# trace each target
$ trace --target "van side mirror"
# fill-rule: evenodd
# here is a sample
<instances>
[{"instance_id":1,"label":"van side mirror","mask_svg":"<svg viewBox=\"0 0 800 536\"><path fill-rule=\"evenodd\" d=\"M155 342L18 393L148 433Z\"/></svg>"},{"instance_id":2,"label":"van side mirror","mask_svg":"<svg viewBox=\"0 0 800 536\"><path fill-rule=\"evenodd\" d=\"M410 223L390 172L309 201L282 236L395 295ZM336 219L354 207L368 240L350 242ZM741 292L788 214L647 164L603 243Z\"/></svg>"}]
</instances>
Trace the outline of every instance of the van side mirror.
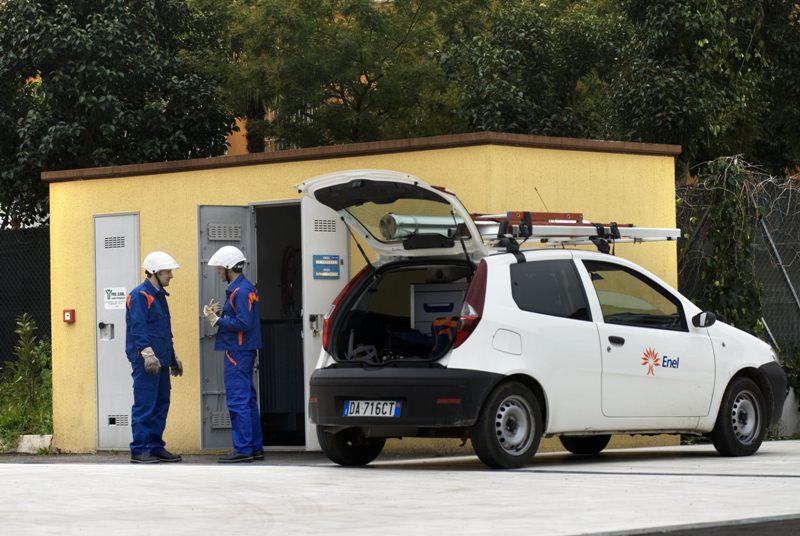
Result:
<instances>
[{"instance_id":1,"label":"van side mirror","mask_svg":"<svg viewBox=\"0 0 800 536\"><path fill-rule=\"evenodd\" d=\"M715 323L717 319L714 313L709 311L704 311L692 317L692 323L695 327L704 328L709 327Z\"/></svg>"}]
</instances>

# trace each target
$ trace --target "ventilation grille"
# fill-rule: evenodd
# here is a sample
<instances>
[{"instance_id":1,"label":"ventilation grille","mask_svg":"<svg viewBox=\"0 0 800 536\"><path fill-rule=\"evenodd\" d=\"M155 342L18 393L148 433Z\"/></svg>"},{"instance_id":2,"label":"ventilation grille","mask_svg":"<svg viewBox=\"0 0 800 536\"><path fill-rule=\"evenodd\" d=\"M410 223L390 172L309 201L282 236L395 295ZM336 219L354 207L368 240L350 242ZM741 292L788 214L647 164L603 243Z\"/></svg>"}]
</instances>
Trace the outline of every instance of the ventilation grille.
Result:
<instances>
[{"instance_id":1,"label":"ventilation grille","mask_svg":"<svg viewBox=\"0 0 800 536\"><path fill-rule=\"evenodd\" d=\"M229 412L211 412L211 429L232 429Z\"/></svg>"},{"instance_id":2,"label":"ventilation grille","mask_svg":"<svg viewBox=\"0 0 800 536\"><path fill-rule=\"evenodd\" d=\"M208 240L213 241L222 241L237 242L241 240L241 225L237 224L222 224L208 223Z\"/></svg>"},{"instance_id":3,"label":"ventilation grille","mask_svg":"<svg viewBox=\"0 0 800 536\"><path fill-rule=\"evenodd\" d=\"M104 237L104 248L107 249L120 248L124 248L126 244L125 236L116 236L112 237Z\"/></svg>"},{"instance_id":4,"label":"ventilation grille","mask_svg":"<svg viewBox=\"0 0 800 536\"><path fill-rule=\"evenodd\" d=\"M336 232L336 220L326 219L314 219L314 232Z\"/></svg>"},{"instance_id":5,"label":"ventilation grille","mask_svg":"<svg viewBox=\"0 0 800 536\"><path fill-rule=\"evenodd\" d=\"M108 426L122 426L126 427L129 426L129 415L108 415Z\"/></svg>"}]
</instances>

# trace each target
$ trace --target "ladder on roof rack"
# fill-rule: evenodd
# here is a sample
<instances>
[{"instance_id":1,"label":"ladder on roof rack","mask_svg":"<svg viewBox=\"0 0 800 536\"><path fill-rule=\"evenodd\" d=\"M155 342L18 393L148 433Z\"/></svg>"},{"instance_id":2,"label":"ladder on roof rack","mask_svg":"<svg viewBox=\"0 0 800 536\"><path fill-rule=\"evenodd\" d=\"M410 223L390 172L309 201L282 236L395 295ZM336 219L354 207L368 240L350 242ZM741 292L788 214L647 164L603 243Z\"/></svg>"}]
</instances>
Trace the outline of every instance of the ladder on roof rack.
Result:
<instances>
[{"instance_id":1,"label":"ladder on roof rack","mask_svg":"<svg viewBox=\"0 0 800 536\"><path fill-rule=\"evenodd\" d=\"M594 244L601 252L608 253L614 243L639 243L655 241L675 241L682 235L679 228L654 228L636 227L632 224L619 224L615 222L599 224L585 221L581 213L566 213L510 211L505 214L473 214L472 217L483 239L493 246L504 245L511 251L519 250L515 239L521 238L527 241L555 246L568 245Z\"/></svg>"}]
</instances>

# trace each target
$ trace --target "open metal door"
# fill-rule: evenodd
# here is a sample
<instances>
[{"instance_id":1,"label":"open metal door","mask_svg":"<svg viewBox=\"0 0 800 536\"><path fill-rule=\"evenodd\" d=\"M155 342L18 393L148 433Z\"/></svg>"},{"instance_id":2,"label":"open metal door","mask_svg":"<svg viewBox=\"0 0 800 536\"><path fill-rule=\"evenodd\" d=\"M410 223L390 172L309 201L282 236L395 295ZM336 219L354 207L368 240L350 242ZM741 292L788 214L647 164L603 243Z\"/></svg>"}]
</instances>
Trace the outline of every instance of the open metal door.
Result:
<instances>
[{"instance_id":1,"label":"open metal door","mask_svg":"<svg viewBox=\"0 0 800 536\"><path fill-rule=\"evenodd\" d=\"M308 415L309 380L320 355L322 340L322 319L336 296L348 281L350 268L347 229L335 211L308 197L303 197L301 204L302 268L302 310L303 332L304 374L304 394L305 414ZM306 450L320 450L314 426L306 420Z\"/></svg>"},{"instance_id":2,"label":"open metal door","mask_svg":"<svg viewBox=\"0 0 800 536\"><path fill-rule=\"evenodd\" d=\"M232 245L241 249L247 259L244 274L256 285L254 226L253 208L249 207L229 206L201 206L198 213L199 233L199 291L200 301L198 305L200 377L202 424L201 448L227 448L231 446L231 424L225 397L222 352L214 352L214 337L217 330L210 327L202 315L202 306L213 299L221 303L225 298L226 285L216 275L216 271L206 265L209 259L221 246Z\"/></svg>"}]
</instances>

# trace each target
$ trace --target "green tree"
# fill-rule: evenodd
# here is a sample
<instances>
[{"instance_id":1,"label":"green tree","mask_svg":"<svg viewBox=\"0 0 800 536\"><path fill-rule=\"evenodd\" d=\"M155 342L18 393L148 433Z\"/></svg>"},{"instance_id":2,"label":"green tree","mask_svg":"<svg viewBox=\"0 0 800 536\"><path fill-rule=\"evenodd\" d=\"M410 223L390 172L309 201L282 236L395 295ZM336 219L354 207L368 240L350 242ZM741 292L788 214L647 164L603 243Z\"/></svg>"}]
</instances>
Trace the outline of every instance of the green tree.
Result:
<instances>
[{"instance_id":1,"label":"green tree","mask_svg":"<svg viewBox=\"0 0 800 536\"><path fill-rule=\"evenodd\" d=\"M0 3L0 118L0 229L10 224L29 224L47 218L47 190L38 177L42 170L88 167L222 155L226 148L225 137L232 128L233 118L222 104L213 83L198 72L194 58L216 53L220 40L210 39L202 18L182 0L110 0L102 3L85 0L8 0Z\"/></svg>"},{"instance_id":2,"label":"green tree","mask_svg":"<svg viewBox=\"0 0 800 536\"><path fill-rule=\"evenodd\" d=\"M504 3L490 15L488 28L481 34L452 44L442 59L448 73L457 83L464 97L464 113L472 129L508 131L544 135L606 137L615 135L614 117L609 112L611 104L608 98L610 73L622 41L626 38L627 30L624 19L614 3L601 0L534 2L516 0Z\"/></svg>"},{"instance_id":3,"label":"green tree","mask_svg":"<svg viewBox=\"0 0 800 536\"><path fill-rule=\"evenodd\" d=\"M683 146L684 173L691 164L728 154L742 154L748 159L777 171L796 164L800 155L800 139L795 126L800 118L796 103L800 93L800 29L796 2L787 0L626 0L621 6L635 31L623 51L619 78L615 82L615 101L621 124L627 127L621 134L623 138L654 142L678 143Z\"/></svg>"},{"instance_id":4,"label":"green tree","mask_svg":"<svg viewBox=\"0 0 800 536\"><path fill-rule=\"evenodd\" d=\"M440 67L435 54L448 39L471 32L482 23L482 10L488 2L483 0L396 0L392 2L378 2L370 0L254 0L237 6L238 18L232 34L236 56L235 72L229 78L229 93L238 115L247 116L248 131L254 132L252 143L265 136L273 137L282 145L309 146L436 134L463 130L467 125L453 113L459 106L458 96Z\"/></svg>"},{"instance_id":5,"label":"green tree","mask_svg":"<svg viewBox=\"0 0 800 536\"><path fill-rule=\"evenodd\" d=\"M490 12L485 31L451 46L442 57L443 64L463 95L463 112L471 129L511 131L525 133L681 144L684 150L678 174L686 174L692 165L736 153L777 173L800 163L800 108L796 104L800 98L800 11L795 0L552 0L540 2L513 0Z\"/></svg>"}]
</instances>

